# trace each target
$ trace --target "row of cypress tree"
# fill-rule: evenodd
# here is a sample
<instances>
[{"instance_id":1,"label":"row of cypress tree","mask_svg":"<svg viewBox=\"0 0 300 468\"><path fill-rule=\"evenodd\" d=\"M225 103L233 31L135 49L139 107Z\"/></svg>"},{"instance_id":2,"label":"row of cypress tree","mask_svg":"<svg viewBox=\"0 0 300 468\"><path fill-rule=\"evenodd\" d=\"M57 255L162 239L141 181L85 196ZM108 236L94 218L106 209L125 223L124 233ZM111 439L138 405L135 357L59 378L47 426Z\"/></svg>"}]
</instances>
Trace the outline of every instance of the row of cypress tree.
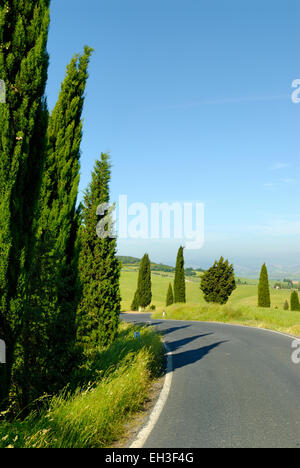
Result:
<instances>
[{"instance_id":1,"label":"row of cypress tree","mask_svg":"<svg viewBox=\"0 0 300 468\"><path fill-rule=\"evenodd\" d=\"M0 366L0 401L3 408L13 401L22 408L44 393L53 393L64 387L83 357L83 346L106 345L116 337L120 307L119 278L120 266L116 256L116 241L113 237L97 238L96 227L101 217L96 215L97 206L104 202L109 203L109 184L111 172L109 155L102 154L94 169L91 183L86 192L83 205L77 203L80 165L80 147L82 136L82 114L91 48L85 47L83 54L73 58L68 66L57 103L50 116L47 107L45 93L48 66L47 41L49 22L49 0L13 0L0 5L0 77L6 84L6 103L0 104L0 336L5 342L7 350L7 363Z\"/></svg>"},{"instance_id":2,"label":"row of cypress tree","mask_svg":"<svg viewBox=\"0 0 300 468\"><path fill-rule=\"evenodd\" d=\"M176 262L174 282L173 287L171 283L170 283L167 291L166 302L167 307L175 303L186 303L186 287L185 280L184 257L184 248L180 245L177 256Z\"/></svg>"}]
</instances>

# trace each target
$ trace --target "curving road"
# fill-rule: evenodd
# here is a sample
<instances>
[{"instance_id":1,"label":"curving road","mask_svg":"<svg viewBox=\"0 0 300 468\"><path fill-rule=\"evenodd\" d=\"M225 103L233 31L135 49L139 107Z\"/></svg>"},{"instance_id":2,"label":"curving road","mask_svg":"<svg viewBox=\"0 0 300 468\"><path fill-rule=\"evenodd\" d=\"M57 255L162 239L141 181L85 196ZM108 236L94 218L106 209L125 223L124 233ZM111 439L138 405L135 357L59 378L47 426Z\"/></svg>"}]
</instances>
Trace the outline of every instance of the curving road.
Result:
<instances>
[{"instance_id":1,"label":"curving road","mask_svg":"<svg viewBox=\"0 0 300 468\"><path fill-rule=\"evenodd\" d=\"M169 320L152 320L153 324L164 333L164 339L173 354L173 376L170 394L158 421L148 438L144 447L150 448L255 447L300 447L300 365L293 364L291 359L293 338L258 329L212 323L175 321ZM121 318L126 321L145 322L150 320L150 314L122 314Z\"/></svg>"}]
</instances>

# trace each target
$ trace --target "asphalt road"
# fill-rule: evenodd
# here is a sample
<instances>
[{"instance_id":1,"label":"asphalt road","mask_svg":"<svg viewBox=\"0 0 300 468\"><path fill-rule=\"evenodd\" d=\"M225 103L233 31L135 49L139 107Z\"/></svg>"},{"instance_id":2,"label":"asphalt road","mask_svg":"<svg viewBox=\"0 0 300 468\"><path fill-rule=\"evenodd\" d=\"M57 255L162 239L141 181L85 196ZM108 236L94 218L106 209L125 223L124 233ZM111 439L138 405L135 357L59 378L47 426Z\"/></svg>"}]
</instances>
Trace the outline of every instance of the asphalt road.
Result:
<instances>
[{"instance_id":1,"label":"asphalt road","mask_svg":"<svg viewBox=\"0 0 300 468\"><path fill-rule=\"evenodd\" d=\"M300 447L300 365L293 364L291 359L293 339L282 335L257 329L219 324L170 321L172 320L152 320L153 324L164 333L164 339L173 353L173 376L171 388L167 401L158 421L147 440L145 448L168 448L237 447ZM150 315L146 314L133 315L123 314L122 319L131 321L142 322L150 320Z\"/></svg>"}]
</instances>

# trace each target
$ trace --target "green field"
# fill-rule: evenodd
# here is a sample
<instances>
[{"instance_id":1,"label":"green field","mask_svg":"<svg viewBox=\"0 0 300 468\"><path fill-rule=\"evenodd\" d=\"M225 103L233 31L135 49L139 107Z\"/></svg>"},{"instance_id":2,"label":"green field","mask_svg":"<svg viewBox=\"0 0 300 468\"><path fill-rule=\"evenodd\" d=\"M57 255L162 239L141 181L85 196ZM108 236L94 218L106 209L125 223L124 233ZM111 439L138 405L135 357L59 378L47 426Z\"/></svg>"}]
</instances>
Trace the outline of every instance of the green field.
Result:
<instances>
[{"instance_id":1,"label":"green field","mask_svg":"<svg viewBox=\"0 0 300 468\"><path fill-rule=\"evenodd\" d=\"M257 303L257 280L246 280L250 284L244 285L238 285L236 289L229 300L228 304L235 306L251 306L256 307ZM129 311L135 290L137 286L137 268L127 268L122 269L121 281L122 311ZM152 293L153 297L152 302L157 308L165 306L168 284L174 280L174 275L170 273L166 273L152 272ZM190 278L186 280L187 302L194 305L204 305L205 303L200 287L200 278ZM272 302L271 308L283 309L283 305L285 300L289 301L291 292L290 290L277 290L272 287L273 282L270 282L271 303Z\"/></svg>"},{"instance_id":2,"label":"green field","mask_svg":"<svg viewBox=\"0 0 300 468\"><path fill-rule=\"evenodd\" d=\"M152 304L156 306L156 310L153 315L153 318L162 318L163 311L166 310L167 314L167 318L178 320L193 320L219 322L266 328L291 334L296 336L300 336L300 313L282 310L285 300L290 301L291 290L278 290L273 288L275 281L270 281L271 308L257 308L257 294L258 280L242 280L248 283L245 285L238 285L236 289L225 306L221 306L214 304L207 304L200 289L200 278L190 278L186 280L186 286L187 304L176 304L168 308L165 307L165 303L168 285L174 280L174 274L170 274L156 272L152 272L152 293L153 295ZM129 311L132 299L137 286L137 268L134 269L126 268L122 270L121 279L122 311Z\"/></svg>"}]
</instances>

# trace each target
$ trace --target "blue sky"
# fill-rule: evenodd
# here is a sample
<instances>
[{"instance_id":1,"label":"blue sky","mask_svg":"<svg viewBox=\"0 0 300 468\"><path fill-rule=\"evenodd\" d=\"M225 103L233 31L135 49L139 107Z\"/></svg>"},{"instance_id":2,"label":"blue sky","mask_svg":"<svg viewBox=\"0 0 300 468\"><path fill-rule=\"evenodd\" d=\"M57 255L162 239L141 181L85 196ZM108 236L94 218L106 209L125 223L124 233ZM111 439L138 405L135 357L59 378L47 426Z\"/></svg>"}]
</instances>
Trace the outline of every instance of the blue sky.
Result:
<instances>
[{"instance_id":1,"label":"blue sky","mask_svg":"<svg viewBox=\"0 0 300 468\"><path fill-rule=\"evenodd\" d=\"M207 266L221 254L232 259L240 273L254 273L265 260L274 271L300 273L300 224L299 199L300 189L299 127L300 105L291 103L292 81L300 77L299 46L299 0L225 0L85 0L52 0L50 37L48 47L51 59L47 92L50 109L54 106L67 64L73 55L81 52L85 43L94 48L84 110L84 136L82 146L81 192L86 186L95 160L102 151L110 151L113 163L112 186L112 200L117 200L120 194L127 194L129 202L145 202L201 201L205 204L205 245L200 251L186 251L186 260L189 265ZM147 250L155 261L174 263L178 241L119 241L119 254L139 256Z\"/></svg>"}]
</instances>

